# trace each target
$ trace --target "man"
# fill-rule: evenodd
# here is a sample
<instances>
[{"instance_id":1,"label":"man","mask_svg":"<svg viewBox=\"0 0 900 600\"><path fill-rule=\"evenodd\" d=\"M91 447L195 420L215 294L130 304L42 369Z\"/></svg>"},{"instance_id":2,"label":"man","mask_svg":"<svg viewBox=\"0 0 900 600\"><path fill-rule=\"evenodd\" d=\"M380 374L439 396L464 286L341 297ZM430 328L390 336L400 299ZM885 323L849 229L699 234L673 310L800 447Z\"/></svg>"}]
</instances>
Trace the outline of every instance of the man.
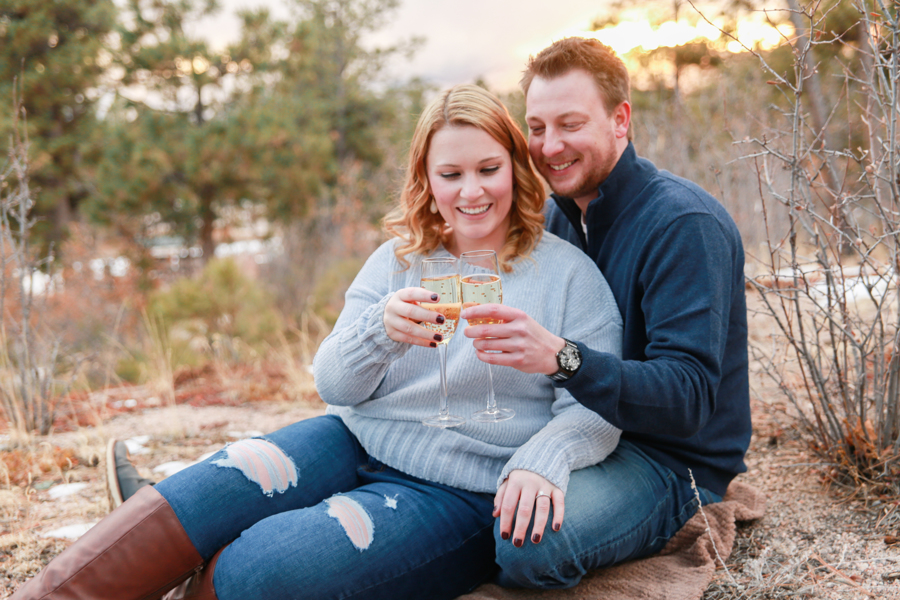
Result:
<instances>
[{"instance_id":1,"label":"man","mask_svg":"<svg viewBox=\"0 0 900 600\"><path fill-rule=\"evenodd\" d=\"M697 510L697 504L720 501L733 477L746 470L743 460L751 435L742 241L734 222L719 203L695 184L660 170L636 154L630 135L631 110L628 74L622 61L597 40L573 38L560 40L530 59L523 80L531 159L554 191L547 210L547 230L582 248L595 261L609 282L624 320L622 359L552 335L522 312L508 306L490 305L465 310L463 318L490 317L503 320L503 324L467 327L465 335L472 338L482 361L546 375L623 432L619 448L601 464L573 473L565 500L565 521L560 530L523 544L531 510L516 509L520 496L529 508L535 499L535 520L544 523L551 508L546 490L500 488L497 514L515 515L515 530L509 517L497 521L497 538L517 543L498 542L499 582L505 585L548 588L574 586L588 570L657 552Z\"/></svg>"}]
</instances>

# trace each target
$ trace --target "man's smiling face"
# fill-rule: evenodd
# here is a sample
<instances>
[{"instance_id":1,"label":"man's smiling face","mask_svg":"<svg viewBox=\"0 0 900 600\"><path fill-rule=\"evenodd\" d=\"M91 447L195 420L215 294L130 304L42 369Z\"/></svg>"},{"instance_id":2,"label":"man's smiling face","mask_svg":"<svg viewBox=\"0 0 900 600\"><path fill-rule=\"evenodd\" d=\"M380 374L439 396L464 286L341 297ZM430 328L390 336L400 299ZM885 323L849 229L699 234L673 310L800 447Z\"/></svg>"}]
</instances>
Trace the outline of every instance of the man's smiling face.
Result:
<instances>
[{"instance_id":1,"label":"man's smiling face","mask_svg":"<svg viewBox=\"0 0 900 600\"><path fill-rule=\"evenodd\" d=\"M574 69L560 76L548 79L536 76L529 86L526 98L526 119L529 130L529 148L533 163L557 194L575 199L584 210L590 200L596 197L598 187L611 172L628 143L627 134L630 117L630 106L625 101L610 113L606 110L600 90L589 73L580 69Z\"/></svg>"}]
</instances>

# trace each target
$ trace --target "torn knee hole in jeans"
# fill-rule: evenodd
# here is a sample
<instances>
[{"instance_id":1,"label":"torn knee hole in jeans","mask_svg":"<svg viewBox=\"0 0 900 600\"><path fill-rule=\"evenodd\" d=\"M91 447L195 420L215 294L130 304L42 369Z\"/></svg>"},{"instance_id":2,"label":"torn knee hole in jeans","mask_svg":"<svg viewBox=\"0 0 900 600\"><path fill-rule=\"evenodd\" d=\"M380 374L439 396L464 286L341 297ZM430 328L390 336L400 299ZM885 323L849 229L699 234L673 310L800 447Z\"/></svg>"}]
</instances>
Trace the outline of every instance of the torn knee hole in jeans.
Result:
<instances>
[{"instance_id":1,"label":"torn knee hole in jeans","mask_svg":"<svg viewBox=\"0 0 900 600\"><path fill-rule=\"evenodd\" d=\"M292 459L273 443L265 439L259 438L251 438L230 444L225 447L226 457L211 462L219 467L239 469L249 480L258 484L263 494L272 498L275 492L282 493L292 486L296 487L298 482L298 475L296 466Z\"/></svg>"},{"instance_id":2,"label":"torn knee hole in jeans","mask_svg":"<svg viewBox=\"0 0 900 600\"><path fill-rule=\"evenodd\" d=\"M351 543L361 552L369 547L373 539L374 531L374 525L370 516L363 506L348 496L338 495L324 500L328 506L327 515L339 521Z\"/></svg>"}]
</instances>

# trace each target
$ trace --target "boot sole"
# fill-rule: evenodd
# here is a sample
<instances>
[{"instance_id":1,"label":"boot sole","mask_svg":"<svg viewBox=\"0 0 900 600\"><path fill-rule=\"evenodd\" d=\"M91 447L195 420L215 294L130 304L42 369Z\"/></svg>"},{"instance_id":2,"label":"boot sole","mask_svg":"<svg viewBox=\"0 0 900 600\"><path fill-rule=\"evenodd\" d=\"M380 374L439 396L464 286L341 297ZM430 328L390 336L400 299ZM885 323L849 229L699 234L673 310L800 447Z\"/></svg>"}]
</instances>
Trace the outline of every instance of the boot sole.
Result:
<instances>
[{"instance_id":1,"label":"boot sole","mask_svg":"<svg viewBox=\"0 0 900 600\"><path fill-rule=\"evenodd\" d=\"M124 501L122 492L118 481L116 460L115 455L115 446L118 440L114 438L108 442L106 450L106 467L107 489L107 495L111 511L119 507Z\"/></svg>"}]
</instances>

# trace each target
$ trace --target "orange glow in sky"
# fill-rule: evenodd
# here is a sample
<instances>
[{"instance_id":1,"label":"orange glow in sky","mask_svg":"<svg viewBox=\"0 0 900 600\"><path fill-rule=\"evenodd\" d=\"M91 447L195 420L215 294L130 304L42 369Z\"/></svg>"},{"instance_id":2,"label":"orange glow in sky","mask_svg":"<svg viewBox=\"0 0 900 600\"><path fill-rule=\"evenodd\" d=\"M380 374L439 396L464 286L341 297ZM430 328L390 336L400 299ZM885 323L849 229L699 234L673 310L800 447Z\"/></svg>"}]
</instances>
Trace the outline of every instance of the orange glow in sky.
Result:
<instances>
[{"instance_id":1,"label":"orange glow in sky","mask_svg":"<svg viewBox=\"0 0 900 600\"><path fill-rule=\"evenodd\" d=\"M726 35L721 30L725 21L714 19L712 24L694 14L690 19L685 18L653 25L645 10L636 9L621 12L617 16L617 24L598 31L590 31L590 21L584 21L558 30L551 36L538 36L517 47L516 54L521 57L523 63L528 56L535 54L552 41L571 36L592 37L612 47L625 62L632 76L632 84L637 88L645 87L659 77L674 77L674 65L671 61L659 60L639 66L633 53L649 52L661 48L681 46L692 42L701 41L709 44L720 52L741 53L748 49L771 50L790 40L795 32L790 24L775 26L765 20L765 15L758 13L741 19L732 33L735 39ZM686 90L703 83L703 78L698 72L682 73L681 86Z\"/></svg>"},{"instance_id":2,"label":"orange glow in sky","mask_svg":"<svg viewBox=\"0 0 900 600\"><path fill-rule=\"evenodd\" d=\"M665 22L657 27L652 26L645 14L638 11L625 11L620 17L618 24L595 32L572 30L560 32L557 38L573 35L595 38L610 46L620 55L624 55L633 50L651 51L661 47L676 47L695 41L719 42L724 49L733 53L745 51L743 47L770 50L783 43L793 35L793 29L790 24L780 25L776 28L761 18L748 18L738 22L734 40L724 35L720 29L724 24L721 20L714 20L712 24L704 20L692 22L686 19Z\"/></svg>"}]
</instances>

